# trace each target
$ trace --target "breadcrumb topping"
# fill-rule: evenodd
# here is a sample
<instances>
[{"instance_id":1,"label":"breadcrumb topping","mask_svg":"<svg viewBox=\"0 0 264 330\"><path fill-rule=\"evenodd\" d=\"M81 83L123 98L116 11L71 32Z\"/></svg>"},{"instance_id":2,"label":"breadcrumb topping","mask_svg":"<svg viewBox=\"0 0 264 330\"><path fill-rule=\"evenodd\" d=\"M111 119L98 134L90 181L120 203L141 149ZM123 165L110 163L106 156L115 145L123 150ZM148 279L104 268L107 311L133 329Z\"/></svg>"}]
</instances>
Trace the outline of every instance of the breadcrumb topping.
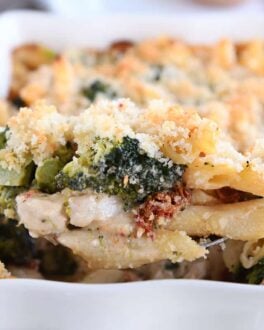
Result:
<instances>
[{"instance_id":1,"label":"breadcrumb topping","mask_svg":"<svg viewBox=\"0 0 264 330\"><path fill-rule=\"evenodd\" d=\"M55 107L42 104L38 104L34 109L28 108L22 108L17 116L12 117L8 122L9 131L8 135L7 144L5 149L0 150L0 163L2 167L6 168L19 170L19 168L23 167L32 160L38 165L45 159L51 156L61 145L65 145L71 134L71 119L63 116L57 112Z\"/></svg>"},{"instance_id":2,"label":"breadcrumb topping","mask_svg":"<svg viewBox=\"0 0 264 330\"><path fill-rule=\"evenodd\" d=\"M216 123L201 117L193 110L183 108L160 100L151 102L148 107L140 108L126 98L113 101L102 100L91 106L78 116L64 116L56 111L55 107L41 103L32 108L24 108L14 117L9 120L8 124L9 130L6 148L0 151L1 166L11 169L19 169L33 160L37 165L41 164L45 159L53 155L56 150L68 141L74 142L77 146L77 154L81 155L86 152L96 137L103 137L120 140L126 136L138 139L141 148L150 156L162 161L180 164L185 164L189 167L192 174L192 179L195 185L201 185L207 182L212 173L221 173L223 168L228 169L227 172L240 173L247 165L248 158L237 152L224 133L219 130ZM257 165L257 159L251 163Z\"/></svg>"}]
</instances>

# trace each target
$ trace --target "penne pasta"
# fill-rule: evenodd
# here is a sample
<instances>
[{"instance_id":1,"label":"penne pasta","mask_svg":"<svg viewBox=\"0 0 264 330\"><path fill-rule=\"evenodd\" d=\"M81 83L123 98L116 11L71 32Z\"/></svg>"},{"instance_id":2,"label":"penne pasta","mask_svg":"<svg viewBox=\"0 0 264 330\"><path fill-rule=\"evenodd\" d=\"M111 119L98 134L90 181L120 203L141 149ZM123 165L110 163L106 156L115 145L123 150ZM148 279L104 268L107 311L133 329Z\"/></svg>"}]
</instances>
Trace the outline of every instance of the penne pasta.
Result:
<instances>
[{"instance_id":1,"label":"penne pasta","mask_svg":"<svg viewBox=\"0 0 264 330\"><path fill-rule=\"evenodd\" d=\"M214 205L215 206L190 206L180 213L175 216L169 226L169 230L180 230L185 231L188 235L193 236L206 237L213 234L214 235L222 236L237 240L257 240L264 237L264 223L263 219L264 215L264 199L257 199L238 203Z\"/></svg>"},{"instance_id":2,"label":"penne pasta","mask_svg":"<svg viewBox=\"0 0 264 330\"><path fill-rule=\"evenodd\" d=\"M70 248L76 254L80 256L87 262L89 267L97 269L100 268L134 268L146 264L156 262L161 260L168 259L175 263L184 260L191 261L206 255L206 249L200 246L183 232L174 231L158 230L154 239L143 237L139 238L114 236L109 235L95 231L76 230L63 233L57 237L58 242Z\"/></svg>"}]
</instances>

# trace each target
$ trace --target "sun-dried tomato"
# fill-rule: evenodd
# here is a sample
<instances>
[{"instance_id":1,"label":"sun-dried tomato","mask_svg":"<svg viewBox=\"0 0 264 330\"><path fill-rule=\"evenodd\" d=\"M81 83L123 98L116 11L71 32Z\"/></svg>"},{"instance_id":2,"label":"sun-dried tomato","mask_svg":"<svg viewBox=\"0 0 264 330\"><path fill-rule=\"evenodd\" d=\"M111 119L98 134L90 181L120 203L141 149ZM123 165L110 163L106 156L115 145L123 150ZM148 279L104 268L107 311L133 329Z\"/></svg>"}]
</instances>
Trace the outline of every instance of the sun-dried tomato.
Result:
<instances>
[{"instance_id":1,"label":"sun-dried tomato","mask_svg":"<svg viewBox=\"0 0 264 330\"><path fill-rule=\"evenodd\" d=\"M138 228L137 233L138 236L145 234L150 237L154 238L154 229L157 227L161 227L167 224L170 219L178 212L184 210L186 206L190 204L191 200L191 191L182 186L178 186L174 191L159 192L151 196L142 204L138 207L136 215L136 223Z\"/></svg>"}]
</instances>

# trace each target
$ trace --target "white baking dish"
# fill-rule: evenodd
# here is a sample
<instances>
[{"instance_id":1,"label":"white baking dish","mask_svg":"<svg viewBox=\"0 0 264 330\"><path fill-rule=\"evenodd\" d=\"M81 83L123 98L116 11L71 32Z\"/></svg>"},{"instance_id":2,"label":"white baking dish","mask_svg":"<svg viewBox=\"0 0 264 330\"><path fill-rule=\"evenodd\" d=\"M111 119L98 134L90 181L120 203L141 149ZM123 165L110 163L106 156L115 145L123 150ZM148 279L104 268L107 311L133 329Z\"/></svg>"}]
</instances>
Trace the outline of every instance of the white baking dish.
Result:
<instances>
[{"instance_id":1,"label":"white baking dish","mask_svg":"<svg viewBox=\"0 0 264 330\"><path fill-rule=\"evenodd\" d=\"M20 44L28 42L39 42L57 50L65 48L83 46L91 46L102 47L108 44L114 40L123 39L127 39L138 40L143 38L154 37L158 35L173 35L191 42L195 42L210 43L224 37L228 37L235 40L245 40L264 37L264 14L234 15L236 16L212 13L208 14L154 15L112 15L89 16L85 19L68 19L50 14L39 13L31 11L15 11L0 15L0 77L0 97L5 95L8 89L10 69L9 56L12 48Z\"/></svg>"},{"instance_id":2,"label":"white baking dish","mask_svg":"<svg viewBox=\"0 0 264 330\"><path fill-rule=\"evenodd\" d=\"M104 329L112 329L116 330L133 329L153 330L157 329L202 330L259 330L264 328L264 287L190 280L151 281L141 283L97 285L68 284L37 280L1 280L0 285L0 330L31 330L35 329L42 330L56 329L61 330ZM112 16L89 17L81 21L66 19L46 14L31 12L13 12L0 15L0 93L3 97L7 93L10 70L9 60L11 50L17 45L28 42L40 42L58 50L68 47L87 46L103 46L117 39L131 39L135 40L165 34L180 37L192 42L212 42L222 37L227 37L239 41L255 38L264 38L264 15L230 17L221 15L199 16L188 15L178 16Z\"/></svg>"},{"instance_id":3,"label":"white baking dish","mask_svg":"<svg viewBox=\"0 0 264 330\"><path fill-rule=\"evenodd\" d=\"M264 318L263 308L264 296L264 287L203 281L181 280L175 280L140 282L125 284L101 285L67 284L46 281L18 280L1 280L0 285L0 330L7 330L134 330L254 330L263 330Z\"/></svg>"}]
</instances>

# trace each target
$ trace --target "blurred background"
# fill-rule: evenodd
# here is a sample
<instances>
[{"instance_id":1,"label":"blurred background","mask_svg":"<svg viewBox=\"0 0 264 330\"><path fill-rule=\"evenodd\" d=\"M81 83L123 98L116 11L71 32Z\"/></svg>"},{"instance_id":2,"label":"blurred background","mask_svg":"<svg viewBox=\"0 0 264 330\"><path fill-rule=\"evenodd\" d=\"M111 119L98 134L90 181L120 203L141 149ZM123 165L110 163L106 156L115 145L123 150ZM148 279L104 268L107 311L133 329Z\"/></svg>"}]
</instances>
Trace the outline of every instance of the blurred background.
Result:
<instances>
[{"instance_id":1,"label":"blurred background","mask_svg":"<svg viewBox=\"0 0 264 330\"><path fill-rule=\"evenodd\" d=\"M229 14L245 14L256 11L264 11L264 0L135 0L131 1L117 0L0 0L0 11L16 9L29 9L50 11L59 14L67 16L83 16L100 13L111 12L120 13L124 12L137 13L155 13L190 12L203 12L207 13L218 11Z\"/></svg>"}]
</instances>

